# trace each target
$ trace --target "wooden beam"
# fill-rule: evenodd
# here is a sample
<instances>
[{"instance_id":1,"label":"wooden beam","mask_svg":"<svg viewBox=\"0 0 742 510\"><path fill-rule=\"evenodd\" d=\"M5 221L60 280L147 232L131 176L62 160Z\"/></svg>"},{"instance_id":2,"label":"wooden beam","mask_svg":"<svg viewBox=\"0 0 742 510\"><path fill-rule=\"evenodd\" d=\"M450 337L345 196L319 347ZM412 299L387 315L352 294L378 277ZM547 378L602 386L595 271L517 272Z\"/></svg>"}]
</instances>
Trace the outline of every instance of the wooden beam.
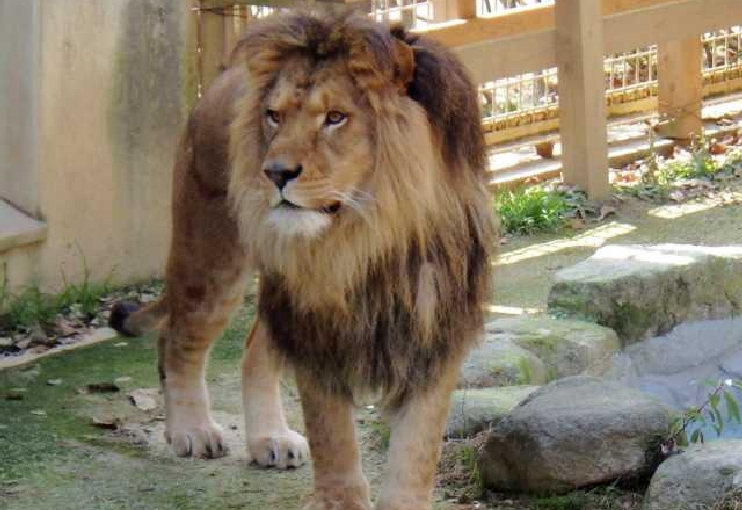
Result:
<instances>
[{"instance_id":1,"label":"wooden beam","mask_svg":"<svg viewBox=\"0 0 742 510\"><path fill-rule=\"evenodd\" d=\"M603 62L603 42L601 5L590 0L557 0L555 5L556 23L556 49L558 68L558 86L560 105L560 131L563 149L563 172L565 182L581 186L592 200L606 200L611 193L608 175L607 124Z\"/></svg>"},{"instance_id":2,"label":"wooden beam","mask_svg":"<svg viewBox=\"0 0 742 510\"><path fill-rule=\"evenodd\" d=\"M202 0L202 8L206 9L213 8L221 8L233 6L237 4L244 5L257 5L271 7L289 8L316 2L318 4L323 4L346 5L353 7L357 5L366 3L366 0L277 0Z\"/></svg>"},{"instance_id":3,"label":"wooden beam","mask_svg":"<svg viewBox=\"0 0 742 510\"><path fill-rule=\"evenodd\" d=\"M702 55L703 45L700 36L694 36L683 40L664 42L659 45L658 54L659 112L667 116L668 122L661 124L660 130L663 135L669 138L687 140L696 135L700 135L703 128L702 114L703 94L703 74Z\"/></svg>"},{"instance_id":4,"label":"wooden beam","mask_svg":"<svg viewBox=\"0 0 742 510\"><path fill-rule=\"evenodd\" d=\"M520 36L530 33L545 30L554 29L555 25L553 5L537 5L528 8L504 12L495 16L475 18L466 20L456 19L414 31L450 47L455 47L484 42L489 40Z\"/></svg>"},{"instance_id":5,"label":"wooden beam","mask_svg":"<svg viewBox=\"0 0 742 510\"><path fill-rule=\"evenodd\" d=\"M223 59L225 51L224 47L225 43L225 18L223 16L206 12L202 12L200 18L201 67L202 90L205 91L214 79L223 70Z\"/></svg>"},{"instance_id":6,"label":"wooden beam","mask_svg":"<svg viewBox=\"0 0 742 510\"><path fill-rule=\"evenodd\" d=\"M643 9L618 13L607 16L604 20L605 48L607 53L617 53L631 50L645 45L685 39L694 36L699 36L705 32L726 28L742 23L742 0L674 0Z\"/></svg>"},{"instance_id":7,"label":"wooden beam","mask_svg":"<svg viewBox=\"0 0 742 510\"><path fill-rule=\"evenodd\" d=\"M223 51L222 64L225 68L229 66L231 59L231 55L236 45L238 36L238 28L237 21L239 18L240 12L238 7L234 6L226 8L224 18L224 34Z\"/></svg>"},{"instance_id":8,"label":"wooden beam","mask_svg":"<svg viewBox=\"0 0 742 510\"><path fill-rule=\"evenodd\" d=\"M519 17L499 16L451 22L444 27L434 27L418 32L453 47L468 67L474 79L480 83L555 66L556 62L556 33L553 6L524 10ZM603 17L603 30L604 52L608 54L629 51L638 47L685 38L742 23L742 0L614 0L607 10L610 14Z\"/></svg>"}]
</instances>

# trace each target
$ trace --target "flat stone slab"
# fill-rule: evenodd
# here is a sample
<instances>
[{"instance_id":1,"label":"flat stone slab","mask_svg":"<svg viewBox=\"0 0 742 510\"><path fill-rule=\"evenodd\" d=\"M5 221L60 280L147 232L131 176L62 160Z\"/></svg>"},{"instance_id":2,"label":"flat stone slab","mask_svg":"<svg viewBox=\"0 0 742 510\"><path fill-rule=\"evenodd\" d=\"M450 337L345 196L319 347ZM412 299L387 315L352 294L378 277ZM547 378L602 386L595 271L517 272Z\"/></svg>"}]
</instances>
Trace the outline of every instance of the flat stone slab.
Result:
<instances>
[{"instance_id":1,"label":"flat stone slab","mask_svg":"<svg viewBox=\"0 0 742 510\"><path fill-rule=\"evenodd\" d=\"M45 240L47 233L47 228L46 224L30 217L19 211L6 202L0 199L0 253L11 249Z\"/></svg>"},{"instance_id":2,"label":"flat stone slab","mask_svg":"<svg viewBox=\"0 0 742 510\"><path fill-rule=\"evenodd\" d=\"M732 492L742 498L742 440L730 440L713 441L702 445L690 445L684 452L672 456L660 465L653 477L645 497L644 510L689 510L719 508L740 508L735 506L723 506L721 502L729 501L728 497Z\"/></svg>"},{"instance_id":3,"label":"flat stone slab","mask_svg":"<svg viewBox=\"0 0 742 510\"><path fill-rule=\"evenodd\" d=\"M660 444L669 432L669 412L662 404L646 394L606 381L590 377L573 377L556 381L534 392L508 415L492 427L478 455L477 464L484 486L497 491L514 491L536 493L562 493L578 488L620 479L624 481L650 475L660 461Z\"/></svg>"},{"instance_id":4,"label":"flat stone slab","mask_svg":"<svg viewBox=\"0 0 742 510\"><path fill-rule=\"evenodd\" d=\"M554 316L593 321L615 330L625 344L667 333L677 325L685 321L728 318L742 313L742 246L728 247L704 247L688 245L647 245L609 246L600 249L589 259L558 272L549 297L548 312Z\"/></svg>"},{"instance_id":5,"label":"flat stone slab","mask_svg":"<svg viewBox=\"0 0 742 510\"><path fill-rule=\"evenodd\" d=\"M452 396L451 405L445 433L446 437L453 438L465 438L472 437L481 431L489 429L507 415L521 402L538 389L538 386L509 386L511 387L485 388L462 390L456 390Z\"/></svg>"},{"instance_id":6,"label":"flat stone slab","mask_svg":"<svg viewBox=\"0 0 742 510\"><path fill-rule=\"evenodd\" d=\"M591 322L552 319L546 316L526 316L495 320L485 325L485 340L482 348L473 351L463 368L460 383L463 387L467 382L470 387L481 387L483 382L489 382L493 385L522 384L529 385L540 385L555 379L588 373L600 373L622 346L614 331Z\"/></svg>"},{"instance_id":7,"label":"flat stone slab","mask_svg":"<svg viewBox=\"0 0 742 510\"><path fill-rule=\"evenodd\" d=\"M504 386L529 385L544 385L547 381L547 370L543 361L532 352L520 346L507 335L503 334L485 334L484 342L480 347L472 351L468 358L462 366L458 384L458 388L480 388Z\"/></svg>"}]
</instances>

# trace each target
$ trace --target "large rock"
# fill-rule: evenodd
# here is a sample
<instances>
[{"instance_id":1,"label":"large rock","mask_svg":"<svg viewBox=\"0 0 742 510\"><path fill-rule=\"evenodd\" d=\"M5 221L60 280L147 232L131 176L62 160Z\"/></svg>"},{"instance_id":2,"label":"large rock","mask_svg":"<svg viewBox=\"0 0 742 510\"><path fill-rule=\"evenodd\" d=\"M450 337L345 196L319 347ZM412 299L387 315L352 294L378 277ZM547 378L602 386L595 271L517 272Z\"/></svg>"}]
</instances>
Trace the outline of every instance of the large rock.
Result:
<instances>
[{"instance_id":1,"label":"large rock","mask_svg":"<svg viewBox=\"0 0 742 510\"><path fill-rule=\"evenodd\" d=\"M537 389L537 386L510 386L504 387L458 390L452 395L451 406L446 427L445 436L452 438L465 438L472 437L481 431L489 429L507 415L521 402Z\"/></svg>"},{"instance_id":2,"label":"large rock","mask_svg":"<svg viewBox=\"0 0 742 510\"><path fill-rule=\"evenodd\" d=\"M742 309L742 247L704 247L666 244L654 246L608 246L600 249L590 258L576 265L558 272L549 297L549 313L553 315L594 321L615 330L623 341L627 343L666 333L680 323L691 320L726 318L739 314Z\"/></svg>"},{"instance_id":3,"label":"large rock","mask_svg":"<svg viewBox=\"0 0 742 510\"><path fill-rule=\"evenodd\" d=\"M462 366L458 384L458 388L481 388L501 386L530 385L544 385L547 381L547 370L542 360L532 352L521 347L505 334L486 334L482 346L472 351L468 358Z\"/></svg>"},{"instance_id":4,"label":"large rock","mask_svg":"<svg viewBox=\"0 0 742 510\"><path fill-rule=\"evenodd\" d=\"M516 384L539 384L560 378L583 374L584 372L599 373L604 365L608 364L613 354L620 350L620 343L614 331L593 323L570 320L558 320L543 316L539 317L520 317L495 320L486 325L484 351L474 351L467 363L470 367L468 371L472 373L471 364L487 368L486 361L497 366L508 364L508 359L517 361L511 372L504 372L517 374L521 378ZM495 356L504 356L503 360L487 359L488 352ZM528 352L532 356L525 356L523 352ZM534 361L535 356L541 363ZM463 375L468 374L465 368Z\"/></svg>"},{"instance_id":5,"label":"large rock","mask_svg":"<svg viewBox=\"0 0 742 510\"><path fill-rule=\"evenodd\" d=\"M647 395L610 382L588 377L573 377L553 382L535 392L492 428L478 456L477 465L485 486L495 490L552 493L566 492L575 488L618 479L625 480L649 475L660 461L660 444L668 433L669 413L661 404Z\"/></svg>"},{"instance_id":6,"label":"large rock","mask_svg":"<svg viewBox=\"0 0 742 510\"><path fill-rule=\"evenodd\" d=\"M673 456L661 464L652 479L646 494L644 505L644 510L689 510L719 508L742 508L742 487L742 440L720 440L700 445L693 445L687 448L685 452ZM721 503L733 492L741 497L740 506L722 506Z\"/></svg>"}]
</instances>

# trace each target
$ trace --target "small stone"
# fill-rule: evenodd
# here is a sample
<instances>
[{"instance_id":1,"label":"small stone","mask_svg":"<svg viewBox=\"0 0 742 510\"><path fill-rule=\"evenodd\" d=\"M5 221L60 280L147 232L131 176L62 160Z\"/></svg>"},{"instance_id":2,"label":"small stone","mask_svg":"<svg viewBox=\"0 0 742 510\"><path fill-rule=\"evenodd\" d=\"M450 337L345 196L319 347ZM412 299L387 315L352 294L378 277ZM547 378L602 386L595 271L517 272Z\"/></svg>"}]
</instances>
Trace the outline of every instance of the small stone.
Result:
<instances>
[{"instance_id":1,"label":"small stone","mask_svg":"<svg viewBox=\"0 0 742 510\"><path fill-rule=\"evenodd\" d=\"M105 393L112 393L119 392L120 388L116 384L109 382L103 382L97 383L89 384L83 387L78 388L77 392L80 394Z\"/></svg>"},{"instance_id":2,"label":"small stone","mask_svg":"<svg viewBox=\"0 0 742 510\"><path fill-rule=\"evenodd\" d=\"M38 323L31 328L29 337L31 346L43 345L45 346L50 344L52 345L56 343L54 339L49 337L48 335Z\"/></svg>"},{"instance_id":3,"label":"small stone","mask_svg":"<svg viewBox=\"0 0 742 510\"><path fill-rule=\"evenodd\" d=\"M139 301L144 304L145 304L156 301L157 300L157 296L153 294L149 293L142 293L139 297Z\"/></svg>"},{"instance_id":4,"label":"small stone","mask_svg":"<svg viewBox=\"0 0 742 510\"><path fill-rule=\"evenodd\" d=\"M56 321L55 328L59 336L65 337L69 337L78 334L78 330L73 327L70 322L62 317L58 317Z\"/></svg>"},{"instance_id":5,"label":"small stone","mask_svg":"<svg viewBox=\"0 0 742 510\"><path fill-rule=\"evenodd\" d=\"M47 416L47 412L44 410L40 409L30 410L31 415L40 416L44 417Z\"/></svg>"},{"instance_id":6,"label":"small stone","mask_svg":"<svg viewBox=\"0 0 742 510\"><path fill-rule=\"evenodd\" d=\"M30 338L24 337L20 340L16 342L16 348L20 350L26 350L30 346L31 342Z\"/></svg>"},{"instance_id":7,"label":"small stone","mask_svg":"<svg viewBox=\"0 0 742 510\"><path fill-rule=\"evenodd\" d=\"M6 400L13 401L17 401L24 400L27 392L27 388L11 388L6 395Z\"/></svg>"},{"instance_id":8,"label":"small stone","mask_svg":"<svg viewBox=\"0 0 742 510\"><path fill-rule=\"evenodd\" d=\"M157 395L159 390L156 388L150 388L148 389L137 389L129 393L128 396L130 401L134 406L143 411L148 411L156 409L158 406L157 402L153 395Z\"/></svg>"},{"instance_id":9,"label":"small stone","mask_svg":"<svg viewBox=\"0 0 742 510\"><path fill-rule=\"evenodd\" d=\"M118 429L121 423L120 419L113 417L92 417L92 423L95 427L104 429L113 430Z\"/></svg>"}]
</instances>

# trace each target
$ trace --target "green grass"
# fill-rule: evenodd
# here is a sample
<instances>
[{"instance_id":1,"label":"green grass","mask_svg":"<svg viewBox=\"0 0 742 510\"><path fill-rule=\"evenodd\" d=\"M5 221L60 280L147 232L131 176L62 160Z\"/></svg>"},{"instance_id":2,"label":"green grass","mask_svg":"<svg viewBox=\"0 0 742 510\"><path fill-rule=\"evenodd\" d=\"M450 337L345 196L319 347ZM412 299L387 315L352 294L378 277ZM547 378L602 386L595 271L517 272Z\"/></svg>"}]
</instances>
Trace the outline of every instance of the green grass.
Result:
<instances>
[{"instance_id":1,"label":"green grass","mask_svg":"<svg viewBox=\"0 0 742 510\"><path fill-rule=\"evenodd\" d=\"M60 440L90 441L102 433L91 425L91 416L82 416L72 410L85 408L85 399L106 398L101 395L81 396L75 390L87 384L113 380L118 377L130 377L138 387L151 387L159 385L156 370L156 343L152 337L139 339L129 339L127 348L115 348L113 342L106 342L65 355L45 358L29 366L0 372L0 456L0 483L27 474L31 466L42 462L50 456L62 455L70 449ZM242 352L247 326L254 316L254 307L250 303L236 318L211 351L209 373L219 374L229 366L229 372L236 372ZM25 388L25 398L21 400L6 400L6 395L14 388ZM30 411L41 408L47 412L47 417L34 416ZM49 386L47 380L52 379L63 379L60 386Z\"/></svg>"},{"instance_id":2,"label":"green grass","mask_svg":"<svg viewBox=\"0 0 742 510\"><path fill-rule=\"evenodd\" d=\"M82 282L78 284L69 283L63 278L64 284L61 292L53 295L41 292L38 286L30 286L23 288L17 295L11 295L7 289L7 284L4 278L0 294L0 329L27 329L36 324L46 326L53 323L57 314L68 312L73 305L79 307L79 311L86 317L92 318L96 313L100 304L100 298L111 292L110 277L102 282L93 282L90 277L90 273L83 257L84 273Z\"/></svg>"},{"instance_id":3,"label":"green grass","mask_svg":"<svg viewBox=\"0 0 742 510\"><path fill-rule=\"evenodd\" d=\"M536 499L534 503L536 510L583 510L589 502L589 498L587 494L581 491L580 491L561 496L553 496Z\"/></svg>"},{"instance_id":4,"label":"green grass","mask_svg":"<svg viewBox=\"0 0 742 510\"><path fill-rule=\"evenodd\" d=\"M495 206L505 232L516 234L524 234L528 235L545 232L558 232L564 225L565 221L564 216L570 207L563 195L557 192L545 190L539 187L529 187L508 191L499 192L495 200Z\"/></svg>"},{"instance_id":5,"label":"green grass","mask_svg":"<svg viewBox=\"0 0 742 510\"><path fill-rule=\"evenodd\" d=\"M271 507L255 495L238 491L245 483L252 492L265 482L261 471L248 471L245 466L225 467L223 462L177 461L167 456L155 457L147 447L124 442L112 442L110 431L103 431L92 426L92 417L110 410L126 422L128 416L136 418L138 411L128 403L126 393L134 388L158 386L155 338L151 337L127 339L127 347L115 347L116 341L106 342L61 355L44 358L28 366L0 371L0 502L5 496L3 492L17 488L19 495L8 500L9 508L27 510L64 510L68 508L104 510L159 508L166 510L186 510L228 508L257 509ZM216 387L237 377L247 326L254 318L254 305L249 301L212 349L208 377ZM119 377L130 377L119 393L80 395L75 389L91 383L111 381ZM295 483L278 494L268 493L269 499L296 500L291 491L297 490ZM23 400L7 400L6 396L15 388L25 388ZM284 475L266 472L265 478L275 480ZM62 379L61 385L51 386L46 382L51 379ZM45 410L46 416L34 415L33 410ZM256 505L233 506L242 501ZM165 491L155 490L151 487L166 487Z\"/></svg>"}]
</instances>

